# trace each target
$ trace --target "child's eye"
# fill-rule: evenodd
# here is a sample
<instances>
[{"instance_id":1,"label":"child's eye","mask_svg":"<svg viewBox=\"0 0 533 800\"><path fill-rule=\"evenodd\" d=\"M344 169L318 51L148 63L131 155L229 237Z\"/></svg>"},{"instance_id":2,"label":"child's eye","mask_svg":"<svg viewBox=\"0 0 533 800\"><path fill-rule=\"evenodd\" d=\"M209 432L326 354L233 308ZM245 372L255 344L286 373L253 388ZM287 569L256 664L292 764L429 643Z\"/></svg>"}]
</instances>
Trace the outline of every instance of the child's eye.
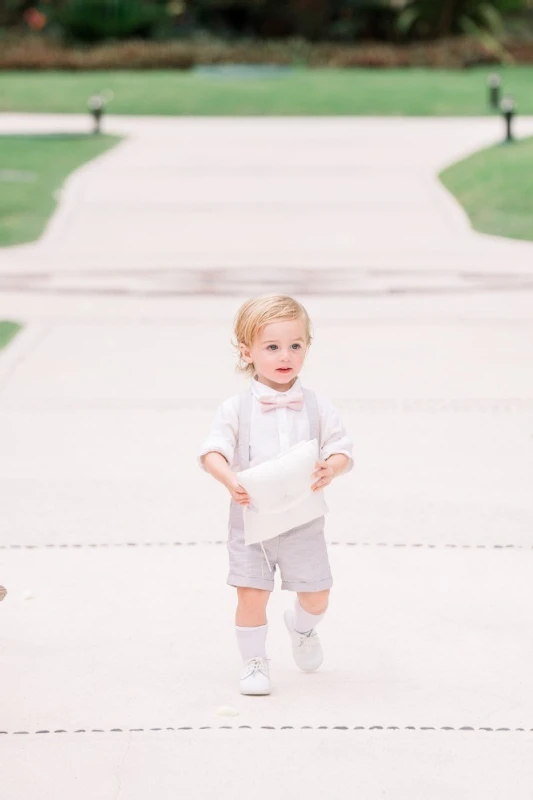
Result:
<instances>
[{"instance_id":1,"label":"child's eye","mask_svg":"<svg viewBox=\"0 0 533 800\"><path fill-rule=\"evenodd\" d=\"M294 349L300 349L301 347L301 345L297 343L294 344L290 346Z\"/></svg>"},{"instance_id":2,"label":"child's eye","mask_svg":"<svg viewBox=\"0 0 533 800\"><path fill-rule=\"evenodd\" d=\"M277 349L277 345L273 344L271 344L267 346L267 349Z\"/></svg>"}]
</instances>

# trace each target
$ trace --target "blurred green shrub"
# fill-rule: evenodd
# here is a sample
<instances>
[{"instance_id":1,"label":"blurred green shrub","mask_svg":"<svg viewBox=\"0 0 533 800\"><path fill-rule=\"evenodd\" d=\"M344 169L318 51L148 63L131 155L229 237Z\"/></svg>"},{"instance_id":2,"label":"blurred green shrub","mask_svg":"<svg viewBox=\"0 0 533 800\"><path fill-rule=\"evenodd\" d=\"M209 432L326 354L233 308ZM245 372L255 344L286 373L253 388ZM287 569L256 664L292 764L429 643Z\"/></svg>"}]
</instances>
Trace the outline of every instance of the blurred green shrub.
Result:
<instances>
[{"instance_id":1,"label":"blurred green shrub","mask_svg":"<svg viewBox=\"0 0 533 800\"><path fill-rule=\"evenodd\" d=\"M135 38L146 39L154 37L157 31L162 29L168 21L168 15L164 6L156 2L148 3L141 0L71 0L51 13L51 18L59 27L66 38L80 42L91 43L108 40L122 40Z\"/></svg>"},{"instance_id":2,"label":"blurred green shrub","mask_svg":"<svg viewBox=\"0 0 533 800\"><path fill-rule=\"evenodd\" d=\"M459 34L503 33L504 23L514 18L516 31L533 19L533 0L0 0L0 27L63 35L66 40L90 43L134 39L149 39L214 37L223 41L300 39L309 42L413 41L449 37Z\"/></svg>"},{"instance_id":3,"label":"blurred green shrub","mask_svg":"<svg viewBox=\"0 0 533 800\"><path fill-rule=\"evenodd\" d=\"M529 0L407 0L398 17L398 28L401 34L410 38L438 38L460 33L472 33L476 30L487 31L496 35L503 34L505 16L525 9Z\"/></svg>"},{"instance_id":4,"label":"blurred green shrub","mask_svg":"<svg viewBox=\"0 0 533 800\"><path fill-rule=\"evenodd\" d=\"M197 28L209 31L220 37L232 38L236 36L263 38L280 38L300 37L308 41L330 40L335 41L354 41L360 39L388 40L396 37L396 21L405 0L188 0L187 11Z\"/></svg>"}]
</instances>

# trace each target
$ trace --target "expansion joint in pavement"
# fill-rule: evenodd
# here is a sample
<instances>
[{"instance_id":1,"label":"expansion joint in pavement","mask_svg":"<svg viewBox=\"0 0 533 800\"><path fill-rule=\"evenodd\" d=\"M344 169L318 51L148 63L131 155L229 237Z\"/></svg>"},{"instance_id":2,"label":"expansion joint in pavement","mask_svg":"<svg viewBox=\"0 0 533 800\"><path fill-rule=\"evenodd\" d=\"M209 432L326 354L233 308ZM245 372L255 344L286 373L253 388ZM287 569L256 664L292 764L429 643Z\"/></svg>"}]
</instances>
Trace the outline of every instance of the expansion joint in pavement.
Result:
<instances>
[{"instance_id":1,"label":"expansion joint in pavement","mask_svg":"<svg viewBox=\"0 0 533 800\"><path fill-rule=\"evenodd\" d=\"M468 726L455 727L451 726L384 726L380 725L364 726L327 725L311 726L306 725L300 726L285 725L281 726L261 725L262 726L242 725L235 726L229 725L207 726L153 727L124 728L116 727L107 729L101 728L81 728L70 731L63 729L43 729L35 731L20 730L16 731L0 731L0 735L30 735L84 733L137 733L171 731L244 730L269 730L273 731L286 730L308 730L317 731L321 730L336 731L385 731L389 730L398 731L406 730L424 732L428 731L481 732L533 732L533 728L521 728L499 727L495 728L487 726L478 727Z\"/></svg>"},{"instance_id":2,"label":"expansion joint in pavement","mask_svg":"<svg viewBox=\"0 0 533 800\"><path fill-rule=\"evenodd\" d=\"M147 547L171 547L214 546L225 545L226 541L221 540L203 541L146 542L83 543L23 544L8 544L0 545L0 550L32 550L55 549L122 548ZM451 549L533 549L533 544L529 545L513 544L509 543L501 544L472 544L450 543L439 544L431 543L370 542L340 541L330 541L329 546L350 547L379 547L402 548Z\"/></svg>"}]
</instances>

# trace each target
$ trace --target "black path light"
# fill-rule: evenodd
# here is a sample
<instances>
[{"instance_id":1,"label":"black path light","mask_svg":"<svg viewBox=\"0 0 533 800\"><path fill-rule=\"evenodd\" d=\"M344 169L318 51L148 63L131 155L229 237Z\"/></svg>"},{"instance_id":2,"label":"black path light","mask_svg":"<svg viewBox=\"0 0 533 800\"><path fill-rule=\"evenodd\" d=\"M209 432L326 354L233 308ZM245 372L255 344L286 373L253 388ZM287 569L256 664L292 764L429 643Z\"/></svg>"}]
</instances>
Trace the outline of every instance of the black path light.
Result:
<instances>
[{"instance_id":1,"label":"black path light","mask_svg":"<svg viewBox=\"0 0 533 800\"><path fill-rule=\"evenodd\" d=\"M496 73L490 73L487 80L488 92L488 97L489 105L494 109L499 109L501 98L502 80L500 75Z\"/></svg>"},{"instance_id":2,"label":"black path light","mask_svg":"<svg viewBox=\"0 0 533 800\"><path fill-rule=\"evenodd\" d=\"M88 108L94 120L94 134L99 134L101 131L101 121L105 108L106 102L104 97L100 94L95 94L88 99Z\"/></svg>"},{"instance_id":3,"label":"black path light","mask_svg":"<svg viewBox=\"0 0 533 800\"><path fill-rule=\"evenodd\" d=\"M516 115L516 110L513 98L508 95L501 100L500 109L506 124L506 137L505 142L510 142L514 141L513 130L512 131L513 124L513 120Z\"/></svg>"}]
</instances>

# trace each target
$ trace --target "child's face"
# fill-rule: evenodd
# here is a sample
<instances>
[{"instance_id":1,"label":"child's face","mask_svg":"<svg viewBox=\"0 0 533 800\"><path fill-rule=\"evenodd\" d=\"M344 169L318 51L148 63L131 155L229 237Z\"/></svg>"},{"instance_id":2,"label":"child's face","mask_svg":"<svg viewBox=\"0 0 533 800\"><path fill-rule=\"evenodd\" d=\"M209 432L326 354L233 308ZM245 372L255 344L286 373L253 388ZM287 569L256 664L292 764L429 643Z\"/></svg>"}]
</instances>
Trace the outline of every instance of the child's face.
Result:
<instances>
[{"instance_id":1,"label":"child's face","mask_svg":"<svg viewBox=\"0 0 533 800\"><path fill-rule=\"evenodd\" d=\"M277 321L265 325L258 333L250 349L241 343L240 347L244 360L248 363L253 363L260 382L280 391L286 390L292 386L302 367L307 353L307 345L305 324L301 319Z\"/></svg>"}]
</instances>

